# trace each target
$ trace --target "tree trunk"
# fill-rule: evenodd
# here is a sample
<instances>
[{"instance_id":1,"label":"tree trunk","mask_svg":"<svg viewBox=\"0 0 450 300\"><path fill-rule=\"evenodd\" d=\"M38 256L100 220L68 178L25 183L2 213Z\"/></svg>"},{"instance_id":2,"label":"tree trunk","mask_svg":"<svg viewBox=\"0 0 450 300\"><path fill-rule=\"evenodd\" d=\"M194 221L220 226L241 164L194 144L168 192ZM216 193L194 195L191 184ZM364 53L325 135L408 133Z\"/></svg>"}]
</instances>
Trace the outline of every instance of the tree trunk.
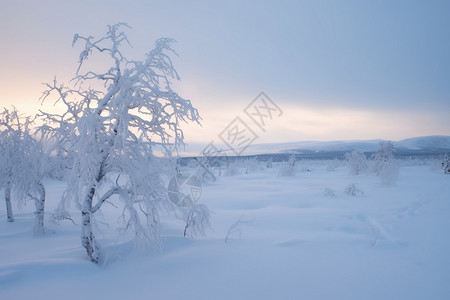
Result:
<instances>
[{"instance_id":1,"label":"tree trunk","mask_svg":"<svg viewBox=\"0 0 450 300\"><path fill-rule=\"evenodd\" d=\"M99 251L92 228L92 217L94 213L92 209L93 205L93 198L96 192L97 185L102 179L104 175L103 170L107 155L102 158L95 182L91 187L88 194L85 199L82 205L82 230L81 235L82 245L86 250L89 257L92 262L97 263L99 262Z\"/></svg>"},{"instance_id":2,"label":"tree trunk","mask_svg":"<svg viewBox=\"0 0 450 300\"><path fill-rule=\"evenodd\" d=\"M11 204L11 182L8 182L5 189L5 198L7 214L7 221L10 222L14 222L14 221Z\"/></svg>"},{"instance_id":3,"label":"tree trunk","mask_svg":"<svg viewBox=\"0 0 450 300\"><path fill-rule=\"evenodd\" d=\"M96 244L95 238L94 234L92 230L91 215L93 197L95 193L95 187L91 187L89 193L86 197L83 204L82 209L82 231L81 235L82 245L86 250L89 257L92 262L98 263L99 257L99 250Z\"/></svg>"},{"instance_id":4,"label":"tree trunk","mask_svg":"<svg viewBox=\"0 0 450 300\"><path fill-rule=\"evenodd\" d=\"M35 198L35 206L36 210L35 213L34 234L45 234L44 219L45 195L45 188L43 184L39 183L37 187L39 198Z\"/></svg>"}]
</instances>

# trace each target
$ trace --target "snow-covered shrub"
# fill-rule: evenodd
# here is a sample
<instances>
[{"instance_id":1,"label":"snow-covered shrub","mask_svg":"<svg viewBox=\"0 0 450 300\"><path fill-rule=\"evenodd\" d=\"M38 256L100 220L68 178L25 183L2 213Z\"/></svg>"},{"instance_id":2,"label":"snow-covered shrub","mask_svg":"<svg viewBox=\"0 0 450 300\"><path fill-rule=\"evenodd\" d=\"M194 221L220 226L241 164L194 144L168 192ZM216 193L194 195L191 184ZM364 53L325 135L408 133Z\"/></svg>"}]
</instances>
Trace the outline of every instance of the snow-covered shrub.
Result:
<instances>
[{"instance_id":1,"label":"snow-covered shrub","mask_svg":"<svg viewBox=\"0 0 450 300\"><path fill-rule=\"evenodd\" d=\"M189 210L184 231L184 236L186 237L193 238L197 236L206 236L206 229L211 226L209 220L211 211L205 205L201 204L195 204L189 208Z\"/></svg>"},{"instance_id":2,"label":"snow-covered shrub","mask_svg":"<svg viewBox=\"0 0 450 300\"><path fill-rule=\"evenodd\" d=\"M388 141L384 141L379 144L379 150L374 154L373 159L373 164L374 162L373 169L375 174L381 179L382 183L389 185L393 183L396 179L398 174L398 167L394 159L393 152L393 144Z\"/></svg>"},{"instance_id":3,"label":"snow-covered shrub","mask_svg":"<svg viewBox=\"0 0 450 300\"><path fill-rule=\"evenodd\" d=\"M95 213L110 201L120 201L123 211L124 230L133 232L136 241L147 239L155 245L159 245L159 213L175 208L168 199L167 188L162 175L174 175L172 156L183 142L184 136L180 126L181 122L198 122L199 114L189 100L183 98L173 90L171 82L180 79L172 63L171 56L174 52L171 46L173 40L165 38L156 41L155 48L148 52L145 59L141 61L126 58L121 45L128 44L127 34L123 31L125 24L109 25L106 35L98 39L76 35L72 43L82 42L84 48L81 52L78 68L74 79L75 87L68 88L55 81L46 85L47 89L42 96L43 101L55 94L57 103L64 107L66 111L53 113L43 112L45 126L44 130L59 147L75 155L69 176L68 186L58 210L61 216L67 217L66 205L71 200L80 208L82 220L81 241L91 261L98 263L100 256L93 225ZM98 56L105 55L105 61L110 61L111 65L104 70L93 71L85 69L85 64L94 52ZM163 157L156 156L154 150L162 153Z\"/></svg>"},{"instance_id":4,"label":"snow-covered shrub","mask_svg":"<svg viewBox=\"0 0 450 300\"><path fill-rule=\"evenodd\" d=\"M356 184L350 184L345 188L344 193L353 196L363 196L364 194L364 192L357 187Z\"/></svg>"},{"instance_id":5,"label":"snow-covered shrub","mask_svg":"<svg viewBox=\"0 0 450 300\"><path fill-rule=\"evenodd\" d=\"M252 222L251 220L244 220L242 216L237 220L237 221L232 224L231 225L228 230L225 239L225 243L229 241L232 238L236 238L240 239L242 236L242 225L246 225Z\"/></svg>"},{"instance_id":6,"label":"snow-covered shrub","mask_svg":"<svg viewBox=\"0 0 450 300\"><path fill-rule=\"evenodd\" d=\"M345 157L347 161L350 172L353 175L358 175L367 171L368 167L366 156L362 151L358 150L355 150L350 153L346 153Z\"/></svg>"},{"instance_id":7,"label":"snow-covered shrub","mask_svg":"<svg viewBox=\"0 0 450 300\"><path fill-rule=\"evenodd\" d=\"M329 197L336 197L336 195L335 191L329 188L325 188L324 191L324 196Z\"/></svg>"}]
</instances>

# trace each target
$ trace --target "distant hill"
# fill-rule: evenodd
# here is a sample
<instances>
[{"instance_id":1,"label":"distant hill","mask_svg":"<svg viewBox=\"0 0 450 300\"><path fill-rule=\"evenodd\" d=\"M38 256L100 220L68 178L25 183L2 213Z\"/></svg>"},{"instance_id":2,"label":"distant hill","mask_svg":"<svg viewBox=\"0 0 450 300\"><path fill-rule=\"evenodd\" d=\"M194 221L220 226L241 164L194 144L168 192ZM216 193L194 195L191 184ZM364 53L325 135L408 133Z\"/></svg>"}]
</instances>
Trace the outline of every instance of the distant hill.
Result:
<instances>
[{"instance_id":1,"label":"distant hill","mask_svg":"<svg viewBox=\"0 0 450 300\"><path fill-rule=\"evenodd\" d=\"M421 150L450 150L450 136L427 136L423 137L419 137L406 139L398 142L394 142L394 146L398 149Z\"/></svg>"},{"instance_id":2,"label":"distant hill","mask_svg":"<svg viewBox=\"0 0 450 300\"><path fill-rule=\"evenodd\" d=\"M249 146L245 153L246 155L265 154L292 154L301 155L308 157L322 156L327 157L334 156L338 157L345 153L350 152L357 149L367 153L372 153L377 151L379 143L383 140L352 140L350 141L302 142L263 144L257 144ZM450 136L427 136L411 138L399 141L393 141L395 152L397 156L437 154L450 152Z\"/></svg>"},{"instance_id":3,"label":"distant hill","mask_svg":"<svg viewBox=\"0 0 450 300\"><path fill-rule=\"evenodd\" d=\"M316 159L324 159L343 158L345 154L354 150L360 150L369 155L376 152L382 139L374 140L320 141L288 142L290 143L278 143L256 144L250 145L240 156L275 156L280 159L284 159L294 153L297 157ZM432 156L441 155L445 153L450 153L450 136L425 136L406 139L399 141L392 141L396 157L415 156ZM181 153L184 157L197 156L206 145L198 144L190 148L189 152ZM235 156L234 152L228 149L227 156ZM224 145L216 145L220 149L224 150L228 148Z\"/></svg>"}]
</instances>

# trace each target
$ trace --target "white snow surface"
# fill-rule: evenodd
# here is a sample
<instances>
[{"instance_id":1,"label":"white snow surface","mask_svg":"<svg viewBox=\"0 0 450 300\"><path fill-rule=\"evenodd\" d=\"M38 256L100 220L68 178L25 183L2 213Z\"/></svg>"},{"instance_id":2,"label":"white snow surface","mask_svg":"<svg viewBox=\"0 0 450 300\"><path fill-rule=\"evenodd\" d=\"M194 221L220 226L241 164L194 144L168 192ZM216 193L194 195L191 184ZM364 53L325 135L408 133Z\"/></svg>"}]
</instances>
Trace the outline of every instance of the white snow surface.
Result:
<instances>
[{"instance_id":1,"label":"white snow surface","mask_svg":"<svg viewBox=\"0 0 450 300\"><path fill-rule=\"evenodd\" d=\"M57 225L49 222L50 215L65 187L65 182L45 181L48 196L46 221L49 232L43 237L32 236L33 208L32 202L20 210L15 207L15 223L7 223L4 204L0 209L0 299L230 299L450 299L450 177L437 167L438 163L426 164L402 163L396 183L390 186L382 185L376 176L368 174L352 176L344 165L328 172L327 161L301 161L296 166L296 175L289 177L277 177L279 165L275 164L273 168L219 178L216 182L204 184L200 203L205 204L212 210L211 228L204 239L189 240L183 237L184 223L168 216L163 218L163 248L159 251L133 250L133 245L125 238L117 238L115 222L118 212L112 205L103 208L104 221L113 224L109 227L99 222L99 240L103 247L104 259L100 265L91 264L80 244L80 214L72 207L75 225L68 221ZM343 193L349 184L355 184L364 194L352 196Z\"/></svg>"}]
</instances>

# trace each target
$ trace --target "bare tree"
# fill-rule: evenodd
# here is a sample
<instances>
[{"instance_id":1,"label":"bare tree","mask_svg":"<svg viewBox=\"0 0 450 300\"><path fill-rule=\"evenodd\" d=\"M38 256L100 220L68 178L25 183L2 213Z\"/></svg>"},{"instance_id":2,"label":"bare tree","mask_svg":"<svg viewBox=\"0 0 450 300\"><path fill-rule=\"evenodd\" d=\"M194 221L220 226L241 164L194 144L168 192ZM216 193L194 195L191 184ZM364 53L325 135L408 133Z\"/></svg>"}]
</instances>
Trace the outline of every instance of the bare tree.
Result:
<instances>
[{"instance_id":1,"label":"bare tree","mask_svg":"<svg viewBox=\"0 0 450 300\"><path fill-rule=\"evenodd\" d=\"M109 26L105 36L98 39L74 35L73 45L80 42L84 45L76 74L74 87L68 88L54 81L48 85L42 97L43 101L51 95L56 95L56 100L65 106L65 112L53 114L41 111L47 122L47 133L55 140L61 149L74 154L74 163L70 172L68 189L63 198L58 212L63 216L67 215L65 208L69 200L73 200L81 211L82 222L81 241L91 261L98 263L100 256L92 224L94 214L109 200L121 200L124 208L125 229L133 230L136 240L149 239L157 244L159 236L159 212L168 205L166 187L161 178L164 167L163 158L155 156L154 150L160 150L165 157L170 157L182 142L184 137L180 125L181 121L199 122L199 114L189 101L179 96L172 88L171 80L180 80L169 55L176 54L171 47L173 39L163 38L156 41L155 48L148 52L144 61L128 60L122 52L122 45L129 43L126 34L122 29L129 26L121 23ZM108 56L112 64L105 72L83 71L87 60L93 52ZM84 88L88 83L92 86L103 86L103 89Z\"/></svg>"}]
</instances>

